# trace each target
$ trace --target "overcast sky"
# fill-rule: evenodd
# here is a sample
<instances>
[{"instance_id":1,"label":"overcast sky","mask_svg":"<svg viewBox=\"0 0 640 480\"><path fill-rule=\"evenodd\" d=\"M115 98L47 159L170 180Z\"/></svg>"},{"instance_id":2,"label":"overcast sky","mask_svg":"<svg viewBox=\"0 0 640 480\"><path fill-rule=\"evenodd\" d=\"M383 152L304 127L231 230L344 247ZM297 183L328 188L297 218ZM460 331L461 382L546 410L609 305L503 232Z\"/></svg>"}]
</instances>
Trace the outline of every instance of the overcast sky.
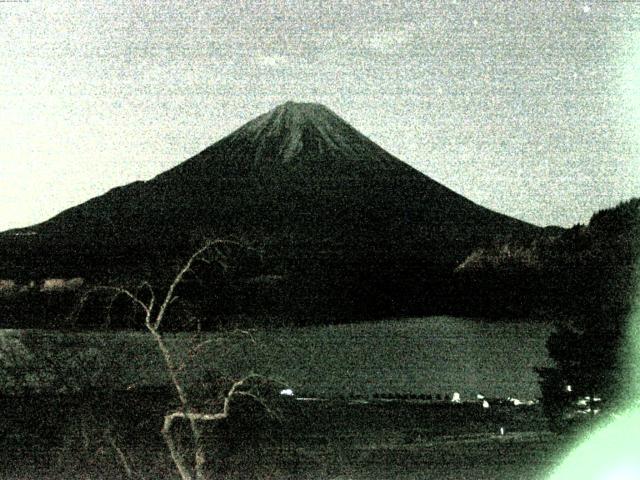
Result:
<instances>
[{"instance_id":1,"label":"overcast sky","mask_svg":"<svg viewBox=\"0 0 640 480\"><path fill-rule=\"evenodd\" d=\"M540 225L585 223L594 211L640 194L640 1L523 1L346 2L205 2L152 0L146 1L33 1L0 3L0 230L36 223L113 187L139 179L147 179L188 158L257 115L287 100L322 102L388 151L454 190L483 205Z\"/></svg>"}]
</instances>

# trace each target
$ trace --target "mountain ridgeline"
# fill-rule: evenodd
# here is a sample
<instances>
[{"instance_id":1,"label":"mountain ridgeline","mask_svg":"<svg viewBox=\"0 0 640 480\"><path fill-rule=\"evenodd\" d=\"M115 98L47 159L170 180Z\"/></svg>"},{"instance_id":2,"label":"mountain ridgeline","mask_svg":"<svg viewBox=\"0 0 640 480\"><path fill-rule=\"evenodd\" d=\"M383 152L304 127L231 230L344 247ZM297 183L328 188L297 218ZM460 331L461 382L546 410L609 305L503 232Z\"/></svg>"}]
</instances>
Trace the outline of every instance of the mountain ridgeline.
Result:
<instances>
[{"instance_id":1,"label":"mountain ridgeline","mask_svg":"<svg viewBox=\"0 0 640 480\"><path fill-rule=\"evenodd\" d=\"M400 161L353 128L326 107L316 104L288 102L253 120L200 153L152 179L122 186L67 210L41 224L0 234L0 277L24 283L33 279L82 277L89 283L128 283L147 277L161 286L204 238L238 238L257 246L261 255L246 255L227 281L215 283L216 293L199 292L217 300L210 308L223 313L331 313L370 314L446 312L455 301L451 282L456 269L472 251L501 239L544 236L543 229L481 207Z\"/></svg>"}]
</instances>

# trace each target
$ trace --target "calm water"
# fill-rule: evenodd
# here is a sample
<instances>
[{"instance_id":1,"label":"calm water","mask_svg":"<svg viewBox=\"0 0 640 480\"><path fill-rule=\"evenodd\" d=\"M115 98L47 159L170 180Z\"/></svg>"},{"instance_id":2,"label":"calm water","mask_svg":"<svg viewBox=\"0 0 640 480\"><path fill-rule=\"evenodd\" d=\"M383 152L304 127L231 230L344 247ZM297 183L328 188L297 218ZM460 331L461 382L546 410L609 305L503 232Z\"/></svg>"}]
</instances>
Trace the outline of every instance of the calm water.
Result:
<instances>
[{"instance_id":1,"label":"calm water","mask_svg":"<svg viewBox=\"0 0 640 480\"><path fill-rule=\"evenodd\" d=\"M459 392L463 398L474 398L477 393L493 397L536 398L540 395L534 368L550 364L545 345L551 327L537 323L492 323L455 317L429 317L298 328L257 329L219 334L206 334L199 339L187 334L167 335L167 340L179 363L184 363L187 376L196 383L203 375L222 375L237 379L252 371L279 380L301 395L330 397L387 393L400 394L448 394ZM146 332L101 332L67 333L41 331L5 330L0 335L0 356L5 393L17 384L45 390L71 384L71 389L89 386L106 389L164 385L167 380L157 348ZM195 355L188 355L189 348L202 341L206 342Z\"/></svg>"}]
</instances>

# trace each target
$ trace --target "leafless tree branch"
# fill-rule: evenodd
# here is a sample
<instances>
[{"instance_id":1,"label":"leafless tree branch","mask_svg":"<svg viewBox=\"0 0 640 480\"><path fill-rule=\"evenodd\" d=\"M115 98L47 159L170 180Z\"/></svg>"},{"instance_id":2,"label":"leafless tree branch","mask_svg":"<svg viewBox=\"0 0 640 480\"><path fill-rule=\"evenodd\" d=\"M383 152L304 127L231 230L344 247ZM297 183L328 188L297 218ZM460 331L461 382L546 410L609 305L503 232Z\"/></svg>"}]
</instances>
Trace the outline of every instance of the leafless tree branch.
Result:
<instances>
[{"instance_id":1,"label":"leafless tree branch","mask_svg":"<svg viewBox=\"0 0 640 480\"><path fill-rule=\"evenodd\" d=\"M228 390L224 398L221 411L216 413L196 411L182 382L179 375L182 369L178 366L161 332L161 327L169 306L177 300L176 291L196 262L201 261L209 265L212 261L204 256L210 249L216 252L216 262L226 270L228 268L226 247L233 245L247 247L238 241L220 239L207 241L204 245L192 254L173 279L159 307L156 312L156 293L151 284L145 281L138 285L134 294L126 288L106 286L95 287L84 292L78 307L74 313L76 319L83 306L91 295L103 291L114 293L109 306L109 313L115 299L122 294L127 297L144 312L144 325L152 336L163 358L167 373L180 402L180 409L169 413L165 416L161 432L173 461L182 480L204 480L206 459L200 422L219 421L229 416L232 400L237 396L246 396L258 401L269 413L273 413L258 396L244 388L250 380L263 377L254 373L234 382ZM187 462L177 445L171 431L176 419L188 420L195 449L193 466L189 468ZM133 476L133 471L123 452L111 443L129 477ZM213 340L208 340L199 343L190 350L190 356L194 355ZM255 340L249 331L241 330L240 332L250 337L254 344ZM142 299L143 292L147 292L148 297L146 301Z\"/></svg>"},{"instance_id":2,"label":"leafless tree branch","mask_svg":"<svg viewBox=\"0 0 640 480\"><path fill-rule=\"evenodd\" d=\"M123 450L119 447L113 434L110 427L107 427L104 431L105 438L113 450L120 463L125 471L128 478L134 478L134 470L130 463L130 462Z\"/></svg>"}]
</instances>

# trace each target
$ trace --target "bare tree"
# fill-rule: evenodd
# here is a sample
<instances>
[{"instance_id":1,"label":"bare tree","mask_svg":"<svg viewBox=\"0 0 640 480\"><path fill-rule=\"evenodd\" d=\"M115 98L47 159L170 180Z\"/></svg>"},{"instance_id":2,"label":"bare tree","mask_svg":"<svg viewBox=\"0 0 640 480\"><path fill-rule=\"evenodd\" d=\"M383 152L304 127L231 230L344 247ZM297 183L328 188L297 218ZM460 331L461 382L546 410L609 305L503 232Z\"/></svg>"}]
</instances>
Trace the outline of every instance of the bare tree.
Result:
<instances>
[{"instance_id":1,"label":"bare tree","mask_svg":"<svg viewBox=\"0 0 640 480\"><path fill-rule=\"evenodd\" d=\"M179 408L165 415L161 432L175 466L182 480L202 480L206 479L205 466L207 460L202 427L202 422L219 422L229 416L233 399L240 396L251 397L272 413L261 399L249 389L251 381L262 376L250 374L233 382L224 396L221 410L216 412L202 411L197 408L180 377L180 372L185 366L178 364L167 344L161 330L169 306L177 300L176 290L188 274L195 274L193 267L198 262L213 263L205 254L214 251L217 255L214 261L224 269L228 268L226 257L220 247L239 244L238 242L227 240L209 240L190 257L174 277L160 303L155 290L149 282L145 281L139 284L137 288L131 290L123 287L105 286L94 287L85 292L74 315L78 314L79 310L91 294L101 291L110 292L112 304L116 297L123 295L144 313L144 325L153 338L163 358L165 367L180 404ZM194 446L193 458L189 461L175 442L173 430L175 420L187 420ZM198 351L208 340L198 344L192 349L192 353ZM131 467L125 462L124 467L130 477Z\"/></svg>"}]
</instances>

